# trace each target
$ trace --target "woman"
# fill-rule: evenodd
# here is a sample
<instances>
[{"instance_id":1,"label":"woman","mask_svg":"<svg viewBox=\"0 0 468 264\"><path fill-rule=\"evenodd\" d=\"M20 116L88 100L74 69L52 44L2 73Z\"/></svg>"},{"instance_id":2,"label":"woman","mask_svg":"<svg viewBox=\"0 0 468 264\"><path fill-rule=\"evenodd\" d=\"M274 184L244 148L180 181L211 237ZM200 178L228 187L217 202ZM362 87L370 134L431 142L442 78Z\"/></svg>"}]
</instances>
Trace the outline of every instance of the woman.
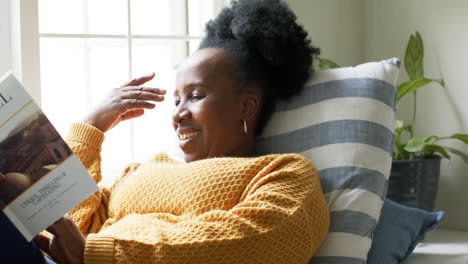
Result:
<instances>
[{"instance_id":1,"label":"woman","mask_svg":"<svg viewBox=\"0 0 468 264\"><path fill-rule=\"evenodd\" d=\"M70 212L70 217L64 217L47 230L54 235L52 240L42 234L35 239L38 245L59 263L306 263L321 244L327 232L329 221L328 211L315 169L304 157L294 154L277 154L255 157L255 139L260 133L271 115L276 101L288 98L298 93L309 76L312 57L319 50L312 48L302 27L296 24L294 14L280 0L240 0L232 3L232 7L224 9L216 19L207 23L207 35L202 42L198 51L184 61L177 69L173 123L186 163L177 162L164 154L157 155L148 162L129 165L111 188L103 188ZM165 90L141 86L153 78L154 74L131 81L123 87L115 89L109 98L83 122L73 126L68 141L71 147L98 183L100 179L100 151L104 133L122 121L140 116L147 110L156 107L152 102L163 102Z\"/></svg>"}]
</instances>

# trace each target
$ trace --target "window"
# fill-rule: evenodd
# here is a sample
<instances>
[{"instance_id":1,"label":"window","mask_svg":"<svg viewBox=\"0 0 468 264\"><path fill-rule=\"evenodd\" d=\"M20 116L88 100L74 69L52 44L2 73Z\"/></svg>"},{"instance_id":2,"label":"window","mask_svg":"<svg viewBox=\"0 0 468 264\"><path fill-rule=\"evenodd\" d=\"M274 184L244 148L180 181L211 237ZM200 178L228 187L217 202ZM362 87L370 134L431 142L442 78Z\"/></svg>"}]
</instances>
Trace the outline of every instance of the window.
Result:
<instances>
[{"instance_id":1,"label":"window","mask_svg":"<svg viewBox=\"0 0 468 264\"><path fill-rule=\"evenodd\" d=\"M157 77L146 85L167 89L166 100L140 118L122 123L107 133L103 149L103 184L109 184L122 169L124 165L132 161L143 161L161 150L177 156L174 147L177 140L172 130L171 117L173 102L172 96L175 80L174 67L197 48L204 30L204 24L216 15L225 4L226 0L55 0L39 0L38 8L39 20L41 91L41 104L44 110L61 134L65 136L71 123L81 120L110 90L135 77L155 72Z\"/></svg>"}]
</instances>

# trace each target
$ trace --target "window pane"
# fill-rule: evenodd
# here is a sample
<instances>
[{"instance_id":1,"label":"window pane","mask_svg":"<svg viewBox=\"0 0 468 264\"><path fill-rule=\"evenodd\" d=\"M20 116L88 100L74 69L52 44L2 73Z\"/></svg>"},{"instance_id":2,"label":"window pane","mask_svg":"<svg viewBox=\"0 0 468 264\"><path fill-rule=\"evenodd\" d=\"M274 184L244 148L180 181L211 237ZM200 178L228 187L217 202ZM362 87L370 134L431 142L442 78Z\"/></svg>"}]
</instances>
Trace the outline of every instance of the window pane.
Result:
<instances>
[{"instance_id":1,"label":"window pane","mask_svg":"<svg viewBox=\"0 0 468 264\"><path fill-rule=\"evenodd\" d=\"M54 124L62 136L66 136L71 123L83 120L91 108L95 106L110 89L117 87L128 80L128 48L126 39L96 39L54 38L41 38L41 60L42 104L44 111ZM106 134L106 140L103 147L103 174L107 177L115 176L125 164L131 161L131 150L130 128L129 124L122 124Z\"/></svg>"},{"instance_id":2,"label":"window pane","mask_svg":"<svg viewBox=\"0 0 468 264\"><path fill-rule=\"evenodd\" d=\"M157 69L173 69L187 56L187 41L181 40L165 40L143 39L133 39L133 60L134 58L133 72L135 76L143 74L147 74Z\"/></svg>"},{"instance_id":3,"label":"window pane","mask_svg":"<svg viewBox=\"0 0 468 264\"><path fill-rule=\"evenodd\" d=\"M175 83L175 67L185 58L187 41L179 40L134 40L133 49L133 64L134 76L144 75L153 72L157 73L154 79L146 85L167 89L165 101L158 104L155 109L146 112L144 116L134 120L134 138L135 160L143 160L147 159L156 153L162 151L173 155L177 155L177 141L172 126L172 112L174 103L173 94Z\"/></svg>"},{"instance_id":4,"label":"window pane","mask_svg":"<svg viewBox=\"0 0 468 264\"><path fill-rule=\"evenodd\" d=\"M99 34L126 34L128 30L127 25L127 0L65 0L39 0L39 25L40 33L86 34L88 33Z\"/></svg>"},{"instance_id":5,"label":"window pane","mask_svg":"<svg viewBox=\"0 0 468 264\"><path fill-rule=\"evenodd\" d=\"M133 161L131 149L132 149L131 130L131 121L125 121L105 133L105 140L103 144L101 153L102 159L102 172L103 178L99 185L110 186L114 181L122 172L126 165Z\"/></svg>"},{"instance_id":6,"label":"window pane","mask_svg":"<svg viewBox=\"0 0 468 264\"><path fill-rule=\"evenodd\" d=\"M84 10L83 1L77 0L64 1L62 0L39 0L38 6L39 10L39 29L40 33L83 33L85 24L84 15Z\"/></svg>"},{"instance_id":7,"label":"window pane","mask_svg":"<svg viewBox=\"0 0 468 264\"><path fill-rule=\"evenodd\" d=\"M89 58L89 63L86 65L88 70L90 93L88 105L91 107L96 105L111 89L118 87L129 80L128 61L128 43L126 39L88 39L86 42L86 48Z\"/></svg>"},{"instance_id":8,"label":"window pane","mask_svg":"<svg viewBox=\"0 0 468 264\"><path fill-rule=\"evenodd\" d=\"M88 5L88 19L89 28L88 32L94 34L128 34L128 19L127 0L86 0Z\"/></svg>"},{"instance_id":9,"label":"window pane","mask_svg":"<svg viewBox=\"0 0 468 264\"><path fill-rule=\"evenodd\" d=\"M214 0L188 0L189 12L189 31L190 35L195 36L200 36L204 35L205 31L205 25L209 20L213 18L215 14L215 9Z\"/></svg>"},{"instance_id":10,"label":"window pane","mask_svg":"<svg viewBox=\"0 0 468 264\"><path fill-rule=\"evenodd\" d=\"M131 0L131 18L132 34L141 35L182 35L186 34L185 4L185 0Z\"/></svg>"},{"instance_id":11,"label":"window pane","mask_svg":"<svg viewBox=\"0 0 468 264\"><path fill-rule=\"evenodd\" d=\"M202 41L197 39L195 40L190 40L189 43L189 54L193 54L198 48L201 42Z\"/></svg>"},{"instance_id":12,"label":"window pane","mask_svg":"<svg viewBox=\"0 0 468 264\"><path fill-rule=\"evenodd\" d=\"M86 103L87 94L85 90L86 85L85 74L85 56L84 41L77 39L64 39L46 38L40 40L41 72L41 90L42 106L44 111L48 116L56 127L61 135L65 136L68 130L71 120L81 120L83 114L87 109Z\"/></svg>"}]
</instances>

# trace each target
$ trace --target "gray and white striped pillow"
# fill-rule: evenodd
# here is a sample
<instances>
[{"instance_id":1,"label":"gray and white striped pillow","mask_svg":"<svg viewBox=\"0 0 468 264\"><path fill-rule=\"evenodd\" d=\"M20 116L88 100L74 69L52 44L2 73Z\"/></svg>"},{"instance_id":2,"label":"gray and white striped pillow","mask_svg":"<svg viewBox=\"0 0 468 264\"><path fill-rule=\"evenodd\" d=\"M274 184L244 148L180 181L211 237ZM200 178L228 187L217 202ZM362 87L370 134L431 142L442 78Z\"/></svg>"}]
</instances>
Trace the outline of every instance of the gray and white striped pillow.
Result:
<instances>
[{"instance_id":1,"label":"gray and white striped pillow","mask_svg":"<svg viewBox=\"0 0 468 264\"><path fill-rule=\"evenodd\" d=\"M278 104L275 113L257 142L257 150L258 154L277 153L299 153L309 158L318 170L322 185L331 213L331 223L329 232L323 245L312 259L310 263L345 264L360 264L366 262L367 254L371 246L373 231L378 221L386 192L387 182L391 166L391 159L395 114L396 92L395 84L398 77L400 60L394 59L363 64L356 66L316 72L311 80L306 83L304 91L290 100Z\"/></svg>"}]
</instances>

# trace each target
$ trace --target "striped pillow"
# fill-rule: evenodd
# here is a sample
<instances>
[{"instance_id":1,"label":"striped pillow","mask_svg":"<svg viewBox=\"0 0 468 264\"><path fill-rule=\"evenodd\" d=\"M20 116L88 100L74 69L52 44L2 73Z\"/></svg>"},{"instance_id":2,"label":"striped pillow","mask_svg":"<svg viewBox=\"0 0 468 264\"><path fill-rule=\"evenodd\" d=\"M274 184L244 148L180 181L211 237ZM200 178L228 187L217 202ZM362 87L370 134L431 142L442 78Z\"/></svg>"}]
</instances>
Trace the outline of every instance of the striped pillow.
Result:
<instances>
[{"instance_id":1,"label":"striped pillow","mask_svg":"<svg viewBox=\"0 0 468 264\"><path fill-rule=\"evenodd\" d=\"M316 72L300 95L277 105L276 111L258 141L257 150L258 154L295 152L300 153L310 159L318 170L323 188L331 213L331 223L329 232L323 245L312 259L310 263L347 264L365 263L371 245L373 231L378 221L386 191L387 182L391 166L396 96L395 84L398 76L400 62L397 58L383 61L368 63L352 67Z\"/></svg>"}]
</instances>

